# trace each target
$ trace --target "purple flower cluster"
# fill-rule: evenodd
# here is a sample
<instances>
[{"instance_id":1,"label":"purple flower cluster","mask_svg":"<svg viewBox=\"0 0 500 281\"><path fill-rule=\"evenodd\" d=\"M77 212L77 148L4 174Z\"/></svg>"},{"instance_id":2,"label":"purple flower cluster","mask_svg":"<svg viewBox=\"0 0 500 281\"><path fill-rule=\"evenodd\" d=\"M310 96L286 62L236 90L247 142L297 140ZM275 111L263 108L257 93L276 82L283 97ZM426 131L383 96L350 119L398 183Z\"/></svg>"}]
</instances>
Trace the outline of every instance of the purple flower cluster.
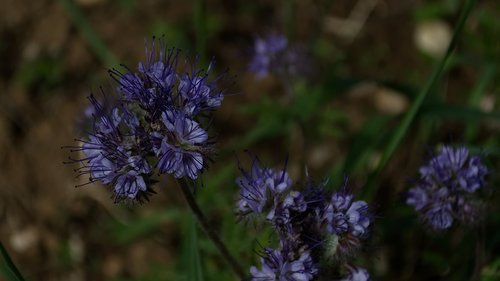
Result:
<instances>
[{"instance_id":1,"label":"purple flower cluster","mask_svg":"<svg viewBox=\"0 0 500 281\"><path fill-rule=\"evenodd\" d=\"M286 77L290 77L297 76L303 73L307 67L305 51L297 46L290 46L286 37L282 35L271 34L264 38L257 37L254 44L253 57L248 67L250 71L254 73L259 80L267 76L271 73Z\"/></svg>"},{"instance_id":2,"label":"purple flower cluster","mask_svg":"<svg viewBox=\"0 0 500 281\"><path fill-rule=\"evenodd\" d=\"M206 71L197 69L196 64L187 62L188 72L178 71L178 62L179 50L167 49L163 41L153 39L150 49L146 48L146 61L140 63L136 71L126 68L124 73L114 69L108 71L118 85L116 91L119 95L111 105L99 102L92 94L89 98L92 104L93 128L86 139L80 140L81 145L73 147L73 151L82 151L85 157L71 160L83 164L78 170L79 175L90 175L89 182L99 181L114 186L114 196L116 200L124 199L139 200L146 199L152 191L151 187L153 170L157 167L159 172L170 174L177 178L187 178L195 180L206 165L207 159L213 151L206 127L201 123L209 117L209 113L219 107L223 99L223 92L217 86L221 76L210 81L209 76L212 62Z\"/></svg>"},{"instance_id":3,"label":"purple flower cluster","mask_svg":"<svg viewBox=\"0 0 500 281\"><path fill-rule=\"evenodd\" d=\"M291 261L285 256L283 256L283 251L274 250L270 248L264 249L265 258L261 258L262 267L260 270L253 266L249 269L252 276L252 280L275 281L273 280L288 281L312 280L317 273L317 269L309 253L305 251L297 258Z\"/></svg>"},{"instance_id":4,"label":"purple flower cluster","mask_svg":"<svg viewBox=\"0 0 500 281\"><path fill-rule=\"evenodd\" d=\"M302 191L292 190L292 181L285 169L277 170L262 167L259 161L255 158L249 171L242 169L242 175L236 181L240 188L240 196L237 206L237 212L239 216L245 218L262 216L271 224L278 237L280 245L278 249L265 248L262 254L261 261L262 265L261 270L253 266L250 271L253 280L284 280L288 281L317 280L321 278L330 278L331 268L322 268L323 260L336 261L339 265L338 271L343 267L348 267L347 262L353 258L360 248L362 240L367 236L372 219L366 202L354 200L353 195L348 192L346 187L347 181L341 191L330 193L325 191L324 184L316 184L309 179ZM364 280L359 278L351 280Z\"/></svg>"},{"instance_id":5,"label":"purple flower cluster","mask_svg":"<svg viewBox=\"0 0 500 281\"><path fill-rule=\"evenodd\" d=\"M453 148L448 146L443 146L437 155L436 155L420 168L420 177L415 186L407 192L406 203L415 207L427 225L436 230L445 229L450 227L455 219L470 224L475 223L480 216L481 205L479 200L474 197L474 193L485 186L485 178L488 173L488 169L482 164L479 156L472 156L466 147Z\"/></svg>"}]
</instances>

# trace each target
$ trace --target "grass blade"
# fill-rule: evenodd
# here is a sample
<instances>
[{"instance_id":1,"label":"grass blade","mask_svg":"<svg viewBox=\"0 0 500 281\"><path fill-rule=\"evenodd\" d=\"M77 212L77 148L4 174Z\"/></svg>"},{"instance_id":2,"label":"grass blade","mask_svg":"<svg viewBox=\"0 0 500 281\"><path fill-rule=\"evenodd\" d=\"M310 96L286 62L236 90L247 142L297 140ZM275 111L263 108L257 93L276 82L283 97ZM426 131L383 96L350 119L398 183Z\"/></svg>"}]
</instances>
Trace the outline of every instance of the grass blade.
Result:
<instances>
[{"instance_id":1,"label":"grass blade","mask_svg":"<svg viewBox=\"0 0 500 281\"><path fill-rule=\"evenodd\" d=\"M479 104L480 100L483 96L486 91L486 88L490 82L494 77L495 71L495 67L491 65L485 69L479 79L471 93L468 103L470 107L476 108ZM466 127L465 138L469 141L473 139L476 134L477 130L477 123L472 122L468 122Z\"/></svg>"},{"instance_id":2,"label":"grass blade","mask_svg":"<svg viewBox=\"0 0 500 281\"><path fill-rule=\"evenodd\" d=\"M206 26L207 20L206 21L207 13L206 15L207 6L205 0L196 0L194 10L195 8L194 14L195 12L194 22L196 34L196 49L198 54L200 58L201 65L205 65L206 61L206 50L207 30Z\"/></svg>"},{"instance_id":3,"label":"grass blade","mask_svg":"<svg viewBox=\"0 0 500 281\"><path fill-rule=\"evenodd\" d=\"M196 223L195 219L191 216L189 216L186 227L187 229L187 238L184 244L183 250L184 262L185 263L183 267L185 269L187 280L192 281L203 281L203 272L200 257L198 243L198 236Z\"/></svg>"},{"instance_id":4,"label":"grass blade","mask_svg":"<svg viewBox=\"0 0 500 281\"><path fill-rule=\"evenodd\" d=\"M116 64L116 60L106 46L101 40L96 32L87 20L85 16L82 12L74 2L73 0L60 0L73 22L76 26L80 32L87 41L93 51L102 62L107 66L112 66Z\"/></svg>"},{"instance_id":5,"label":"grass blade","mask_svg":"<svg viewBox=\"0 0 500 281\"><path fill-rule=\"evenodd\" d=\"M7 278L11 281L23 281L25 280L13 262L8 253L1 242L0 243L0 253L2 257L3 260L1 269L3 274ZM5 263L5 269L4 267L3 263Z\"/></svg>"},{"instance_id":6,"label":"grass blade","mask_svg":"<svg viewBox=\"0 0 500 281\"><path fill-rule=\"evenodd\" d=\"M389 140L388 144L383 152L379 163L375 172L371 174L366 184L367 189L371 189L375 176L379 175L401 142L425 99L441 75L446 64L450 58L454 49L455 49L458 39L462 32L465 23L472 9L476 2L476 0L468 0L465 5L453 34L451 41L445 54L438 62L434 68L428 80L413 102L413 103L403 118L395 132Z\"/></svg>"}]
</instances>

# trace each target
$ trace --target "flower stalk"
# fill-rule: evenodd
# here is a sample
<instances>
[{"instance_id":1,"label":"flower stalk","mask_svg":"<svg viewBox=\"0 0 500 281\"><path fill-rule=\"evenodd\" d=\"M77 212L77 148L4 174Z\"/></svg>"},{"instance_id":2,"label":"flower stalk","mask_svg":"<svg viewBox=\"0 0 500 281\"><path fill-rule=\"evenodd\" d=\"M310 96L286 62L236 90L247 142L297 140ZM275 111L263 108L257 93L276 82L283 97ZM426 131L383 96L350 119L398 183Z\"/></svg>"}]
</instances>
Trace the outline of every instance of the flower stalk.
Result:
<instances>
[{"instance_id":1,"label":"flower stalk","mask_svg":"<svg viewBox=\"0 0 500 281\"><path fill-rule=\"evenodd\" d=\"M241 266L231 254L225 245L217 234L211 226L208 220L205 216L196 202L195 198L191 192L190 187L186 180L181 178L177 180L178 186L181 190L192 212L195 216L203 230L209 238L214 244L220 253L226 261L230 266L233 271L241 280L245 280L245 274Z\"/></svg>"}]
</instances>

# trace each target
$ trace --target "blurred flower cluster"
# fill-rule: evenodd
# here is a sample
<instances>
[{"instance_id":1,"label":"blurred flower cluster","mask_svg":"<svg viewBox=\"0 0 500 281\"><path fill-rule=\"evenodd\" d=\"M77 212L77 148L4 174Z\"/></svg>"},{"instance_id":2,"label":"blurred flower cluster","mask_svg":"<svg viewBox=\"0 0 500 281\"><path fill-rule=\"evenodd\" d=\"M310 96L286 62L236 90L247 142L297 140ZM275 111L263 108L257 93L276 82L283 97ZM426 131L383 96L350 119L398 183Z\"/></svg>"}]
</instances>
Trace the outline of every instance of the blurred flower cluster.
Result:
<instances>
[{"instance_id":1,"label":"blurred flower cluster","mask_svg":"<svg viewBox=\"0 0 500 281\"><path fill-rule=\"evenodd\" d=\"M111 76L117 83L117 97L104 96L105 101L101 102L92 94L89 98L92 105L93 126L86 139L79 140L81 145L72 147L73 151L82 151L85 157L78 159L71 158L72 162L80 162L81 166L77 171L80 176L89 175L89 182L99 181L114 187L114 200L128 199L140 201L147 198L152 191L151 187L154 168L158 169L159 173L167 173L179 178L185 177L195 180L206 165L213 150L205 124L209 124L210 112L221 105L224 94L217 85L222 76L210 80L209 75L213 62L208 66L207 70L198 69L197 61L190 61L187 57L184 63L185 73L179 65L179 50L167 48L162 40L153 39L152 43L146 49L146 61L139 63L137 70L126 68L123 72L113 69L109 71Z\"/></svg>"},{"instance_id":2,"label":"blurred flower cluster","mask_svg":"<svg viewBox=\"0 0 500 281\"><path fill-rule=\"evenodd\" d=\"M428 226L436 230L449 228L455 219L467 224L474 224L480 218L482 206L481 201L474 196L476 191L485 186L485 177L488 173L488 169L482 163L480 157L471 155L468 149L464 147L454 148L447 146L443 146L437 155L436 155L420 168L420 177L415 186L408 191L406 200L407 204L414 206L416 210L420 213L421 217Z\"/></svg>"},{"instance_id":3,"label":"blurred flower cluster","mask_svg":"<svg viewBox=\"0 0 500 281\"><path fill-rule=\"evenodd\" d=\"M318 184L309 179L302 190L292 190L292 181L285 169L277 170L262 167L259 160L255 158L249 171L241 168L242 176L236 180L240 188L240 196L237 206L237 213L243 219L248 219L264 216L271 225L279 240L279 249L264 248L261 257L261 270L254 266L250 270L253 280L285 280L289 281L312 280L319 278L329 278L338 272L347 271L347 276L342 280L369 280L369 276L365 269L349 265L361 247L361 242L367 235L372 218L366 202L354 200L354 196L347 191L347 180L340 191L331 193L326 191L324 187L326 183ZM337 264L336 272L332 271L332 264Z\"/></svg>"},{"instance_id":4,"label":"blurred flower cluster","mask_svg":"<svg viewBox=\"0 0 500 281\"><path fill-rule=\"evenodd\" d=\"M255 40L253 53L253 57L248 66L249 71L255 74L258 79L264 78L271 74L279 75L283 79L287 79L302 76L308 72L308 57L304 49L297 45L293 45L289 44L288 40L284 35L278 34L270 34L263 38L259 37Z\"/></svg>"}]
</instances>

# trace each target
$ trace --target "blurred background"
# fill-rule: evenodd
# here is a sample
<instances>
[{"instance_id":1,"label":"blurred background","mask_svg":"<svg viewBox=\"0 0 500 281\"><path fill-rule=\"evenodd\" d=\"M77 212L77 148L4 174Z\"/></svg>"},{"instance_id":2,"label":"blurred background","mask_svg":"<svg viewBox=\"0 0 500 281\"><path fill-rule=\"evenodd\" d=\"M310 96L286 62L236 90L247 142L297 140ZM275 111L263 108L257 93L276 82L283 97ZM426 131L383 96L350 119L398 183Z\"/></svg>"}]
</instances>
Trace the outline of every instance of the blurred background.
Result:
<instances>
[{"instance_id":1,"label":"blurred background","mask_svg":"<svg viewBox=\"0 0 500 281\"><path fill-rule=\"evenodd\" d=\"M235 77L228 87L223 105L216 113L212 134L217 135L218 158L204 176L195 196L217 230L245 268L258 264L257 249L268 242L271 233L251 224L237 223L233 212L238 192L235 180L238 174L236 155L246 163L245 148L260 156L262 161L272 167L281 167L288 155L288 169L298 187L304 179L304 166L316 180L330 178L328 188L338 189L345 175L350 176L350 186L359 197L369 202L377 216L371 236L357 262L368 268L375 280L468 280L473 270L475 258L473 230L457 226L442 234L431 233L421 226L412 208L405 205L401 194L412 185L408 181L418 175L418 168L435 146L443 143L467 144L474 153L484 153L487 165L494 171L489 178L491 191L497 189L500 148L500 96L498 87L500 55L500 1L479 0L467 21L456 51L418 113L416 120L391 160L369 190L362 187L376 167L388 139L415 96L427 80L435 63L446 51L464 1L454 0L357 0L353 1L307 0L244 1L234 0L66 0L52 1L0 0L0 184L0 239L26 280L105 280L109 281L188 280L236 280L230 270L193 221L182 197L171 178L162 177L156 188L157 194L146 204L114 204L109 190L98 184L75 188L81 181L75 178L74 166L62 164L70 154L60 146L74 145L73 139L83 135L86 97L101 87L115 87L106 70L122 63L134 69L144 57L144 41L154 35L164 35L169 46L181 48L183 52L217 59L216 72L221 73L227 69ZM286 34L288 41L306 51L308 72L293 82L294 99L291 103L280 80L272 74L260 80L247 70L257 35L263 37L272 33ZM487 193L486 248L482 280L500 280L500 221L498 192Z\"/></svg>"}]
</instances>

